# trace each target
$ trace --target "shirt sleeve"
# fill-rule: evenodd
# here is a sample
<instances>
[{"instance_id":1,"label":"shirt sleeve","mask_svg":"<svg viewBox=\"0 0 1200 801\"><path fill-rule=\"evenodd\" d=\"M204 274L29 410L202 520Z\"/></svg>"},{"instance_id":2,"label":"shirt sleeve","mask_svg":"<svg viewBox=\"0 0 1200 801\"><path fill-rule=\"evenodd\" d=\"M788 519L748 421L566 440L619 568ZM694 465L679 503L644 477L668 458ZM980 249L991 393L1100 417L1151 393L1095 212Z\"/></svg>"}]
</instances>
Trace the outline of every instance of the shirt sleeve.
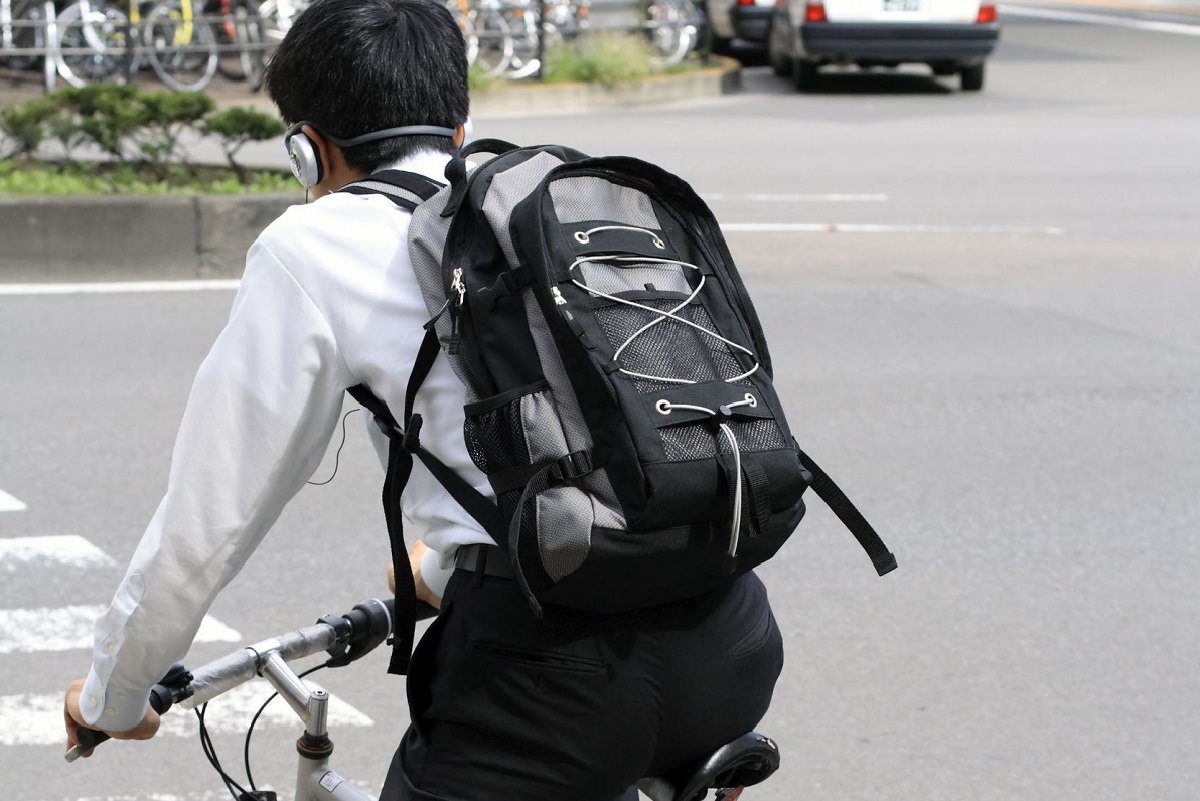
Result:
<instances>
[{"instance_id":1,"label":"shirt sleeve","mask_svg":"<svg viewBox=\"0 0 1200 801\"><path fill-rule=\"evenodd\" d=\"M353 384L327 320L291 274L260 239L249 251L246 271L229 320L199 370L191 391L174 449L166 493L143 536L113 600L96 625L93 661L80 702L84 717L90 725L116 731L133 728L144 716L149 690L174 662L183 658L216 594L236 575L284 507L318 467L336 425L345 388Z\"/></svg>"}]
</instances>

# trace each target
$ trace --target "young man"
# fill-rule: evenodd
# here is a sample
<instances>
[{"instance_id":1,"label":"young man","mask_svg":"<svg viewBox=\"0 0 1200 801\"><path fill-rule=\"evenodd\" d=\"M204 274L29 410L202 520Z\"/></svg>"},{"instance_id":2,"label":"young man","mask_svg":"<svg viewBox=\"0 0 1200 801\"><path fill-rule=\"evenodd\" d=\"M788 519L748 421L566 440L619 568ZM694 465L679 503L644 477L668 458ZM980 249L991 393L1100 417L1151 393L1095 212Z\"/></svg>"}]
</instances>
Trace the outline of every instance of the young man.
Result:
<instances>
[{"instance_id":1,"label":"young man","mask_svg":"<svg viewBox=\"0 0 1200 801\"><path fill-rule=\"evenodd\" d=\"M462 138L468 111L467 72L462 34L445 8L432 0L317 0L295 23L269 64L267 88L289 126L289 148L315 202L290 209L264 231L248 253L245 275L228 323L199 370L179 432L166 493L109 608L97 625L93 668L68 689L65 706L69 746L83 724L125 739L151 737L159 722L147 705L147 690L186 652L203 615L321 460L337 422L345 389L363 383L394 409L400 408L428 314L407 254L409 215L383 196L335 192L379 169L399 169L439 179ZM538 623L503 569L454 571L461 546L494 543L419 463L404 493L404 514L421 540L410 555L420 597L443 610L416 650L407 681L412 721L389 770L382 797L391 801L606 801L628 797L636 779L674 768L753 728L765 711L782 662L782 646L761 583L749 574L718 595L618 619L563 628ZM464 389L444 359L438 359L417 398L423 445L490 497L488 482L471 462L462 439Z\"/></svg>"}]
</instances>

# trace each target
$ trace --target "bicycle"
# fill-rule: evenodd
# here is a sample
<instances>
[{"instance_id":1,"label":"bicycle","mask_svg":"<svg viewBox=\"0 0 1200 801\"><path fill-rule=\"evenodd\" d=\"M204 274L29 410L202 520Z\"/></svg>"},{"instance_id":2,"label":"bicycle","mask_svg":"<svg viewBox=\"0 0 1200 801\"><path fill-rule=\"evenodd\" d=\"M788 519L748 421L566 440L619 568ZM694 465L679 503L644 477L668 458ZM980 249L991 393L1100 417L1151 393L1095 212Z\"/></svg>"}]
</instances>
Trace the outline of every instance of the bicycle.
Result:
<instances>
[{"instance_id":1,"label":"bicycle","mask_svg":"<svg viewBox=\"0 0 1200 801\"><path fill-rule=\"evenodd\" d=\"M0 0L0 64L16 70L30 70L41 64L44 88L48 92L54 88L56 71L52 54L57 46L54 20L56 13L53 0Z\"/></svg>"},{"instance_id":2,"label":"bicycle","mask_svg":"<svg viewBox=\"0 0 1200 801\"><path fill-rule=\"evenodd\" d=\"M348 614L323 616L316 624L269 638L240 649L191 671L177 663L151 692L150 705L161 714L177 703L196 712L200 722L200 739L206 755L233 796L270 800L274 795L257 790L251 777L249 790L236 783L220 765L204 726L205 704L259 675L266 678L304 724L304 734L295 742L299 760L294 801L367 801L371 797L328 766L333 747L326 724L330 694L323 690L309 690L302 677L322 667L344 667L368 653L390 637L393 618L393 600L370 599L354 606ZM752 731L717 749L714 753L665 776L646 778L638 782L638 789L653 801L702 801L711 789L717 791L713 801L735 801L744 788L765 781L780 765L780 755L773 740ZM108 739L107 735L80 727L80 744L66 753L70 763ZM327 662L298 675L288 663L323 651L331 656ZM246 738L247 776L252 777L249 764L249 744L255 721L251 721ZM432 616L437 611L427 606L422 616Z\"/></svg>"},{"instance_id":3,"label":"bicycle","mask_svg":"<svg viewBox=\"0 0 1200 801\"><path fill-rule=\"evenodd\" d=\"M58 73L70 85L80 88L86 84L113 78L129 82L137 72L143 54L159 79L169 88L182 91L203 89L211 82L218 65L217 43L210 21L195 14L193 0L163 0L154 4L141 0L130 0L124 8L104 0L76 0L63 8L57 18L60 46L55 55Z\"/></svg>"}]
</instances>

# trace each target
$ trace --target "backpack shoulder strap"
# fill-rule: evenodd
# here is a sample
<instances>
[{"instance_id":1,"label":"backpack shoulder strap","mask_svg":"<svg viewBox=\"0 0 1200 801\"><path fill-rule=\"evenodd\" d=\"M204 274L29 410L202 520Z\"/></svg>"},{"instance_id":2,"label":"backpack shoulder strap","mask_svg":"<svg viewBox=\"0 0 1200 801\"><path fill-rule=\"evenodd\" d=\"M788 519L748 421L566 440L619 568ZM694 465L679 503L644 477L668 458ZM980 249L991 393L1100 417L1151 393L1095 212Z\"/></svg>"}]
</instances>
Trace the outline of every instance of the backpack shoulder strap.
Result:
<instances>
[{"instance_id":1,"label":"backpack shoulder strap","mask_svg":"<svg viewBox=\"0 0 1200 801\"><path fill-rule=\"evenodd\" d=\"M398 206L410 212L414 211L422 202L429 199L442 188L442 184L421 174L399 170L383 170L372 174L363 180L349 184L338 191L342 193L361 195L379 194L388 197Z\"/></svg>"},{"instance_id":2,"label":"backpack shoulder strap","mask_svg":"<svg viewBox=\"0 0 1200 801\"><path fill-rule=\"evenodd\" d=\"M411 658L417 617L416 583L407 563L400 499L411 476L415 455L446 490L484 529L501 548L506 547L505 533L497 505L420 444L421 415L412 412L416 394L432 367L440 350L435 330L429 325L421 344L406 391L403 429L385 403L363 383L350 388L346 391L374 416L375 423L389 439L388 461L382 495L385 519L396 578L395 616L389 674L406 675Z\"/></svg>"}]
</instances>

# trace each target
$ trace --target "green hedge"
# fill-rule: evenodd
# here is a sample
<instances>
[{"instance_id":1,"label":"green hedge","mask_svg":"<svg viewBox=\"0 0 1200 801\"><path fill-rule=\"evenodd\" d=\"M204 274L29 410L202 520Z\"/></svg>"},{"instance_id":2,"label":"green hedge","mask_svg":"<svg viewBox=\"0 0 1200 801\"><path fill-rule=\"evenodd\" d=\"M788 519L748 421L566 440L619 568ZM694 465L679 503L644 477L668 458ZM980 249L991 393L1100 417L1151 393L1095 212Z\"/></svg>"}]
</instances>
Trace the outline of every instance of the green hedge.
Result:
<instances>
[{"instance_id":1,"label":"green hedge","mask_svg":"<svg viewBox=\"0 0 1200 801\"><path fill-rule=\"evenodd\" d=\"M209 96L195 92L146 91L133 86L95 85L80 89L70 88L0 110L0 194L62 194L117 191L148 193L276 190L290 187L288 176L272 171L249 171L237 161L237 153L248 142L269 140L283 134L283 125L275 117L247 108L232 108L217 112ZM180 142L188 133L217 140L225 154L230 167L219 169L195 165ZM46 143L55 145L64 157L51 161L36 161L35 156ZM103 161L81 161L75 156L83 147L103 155Z\"/></svg>"}]
</instances>

